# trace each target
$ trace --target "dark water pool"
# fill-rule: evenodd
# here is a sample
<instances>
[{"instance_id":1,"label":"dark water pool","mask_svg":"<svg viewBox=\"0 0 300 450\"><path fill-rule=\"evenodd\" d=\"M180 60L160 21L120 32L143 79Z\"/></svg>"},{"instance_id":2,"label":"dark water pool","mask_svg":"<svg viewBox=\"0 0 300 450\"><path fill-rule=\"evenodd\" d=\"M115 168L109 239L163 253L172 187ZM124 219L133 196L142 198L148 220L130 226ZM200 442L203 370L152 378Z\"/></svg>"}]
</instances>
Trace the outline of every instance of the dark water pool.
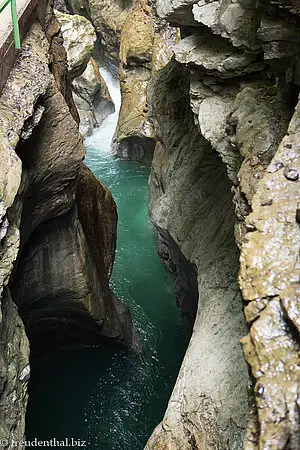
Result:
<instances>
[{"instance_id":1,"label":"dark water pool","mask_svg":"<svg viewBox=\"0 0 300 450\"><path fill-rule=\"evenodd\" d=\"M140 333L143 347L143 355L135 356L124 351L94 348L66 351L51 357L33 369L30 385L30 396L27 418L27 439L63 439L67 437L86 441L86 448L90 450L142 450L153 429L163 417L188 341L188 332L182 323L175 303L172 278L159 261L156 250L155 233L147 215L149 169L137 163L116 161L106 150L101 150L101 137L98 142L94 139L88 148L86 162L96 175L110 188L117 203L119 218L116 260L111 283L116 294L130 306L134 322Z\"/></svg>"}]
</instances>

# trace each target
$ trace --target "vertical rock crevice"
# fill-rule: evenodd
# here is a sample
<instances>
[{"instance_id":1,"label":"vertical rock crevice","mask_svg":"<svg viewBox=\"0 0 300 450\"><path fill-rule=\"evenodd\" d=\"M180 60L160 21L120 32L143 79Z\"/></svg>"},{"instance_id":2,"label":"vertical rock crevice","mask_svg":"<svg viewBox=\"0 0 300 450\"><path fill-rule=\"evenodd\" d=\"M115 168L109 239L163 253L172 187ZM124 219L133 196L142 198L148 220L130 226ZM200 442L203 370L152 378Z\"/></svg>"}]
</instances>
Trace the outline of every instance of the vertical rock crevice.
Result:
<instances>
[{"instance_id":1,"label":"vertical rock crevice","mask_svg":"<svg viewBox=\"0 0 300 450\"><path fill-rule=\"evenodd\" d=\"M87 0L71 4L85 8L101 36L105 52L120 60L122 104L115 146L120 157L131 159L137 158L144 138L151 138L151 148L156 140L150 180L150 214L158 232L160 257L175 274L177 298L184 314L194 320L197 301L198 306L192 339L164 419L148 443L148 448L242 448L253 450L260 448L297 448L299 444L299 423L296 394L299 389L298 363L299 337L294 328L298 321L298 280L296 276L299 232L297 220L299 172L297 154L299 71L299 9L295 2L273 3L179 0L136 1L129 5L122 2L102 3ZM243 444L242 434L245 430L248 410L247 368L241 357L239 339L248 333L248 325L251 332L242 340L245 355L256 384L254 405ZM174 60L157 73L169 61L178 33L169 25L180 27L181 39L174 48ZM199 353L206 355L204 345L211 351L205 358L194 356ZM195 406L190 390L201 400ZM247 326L243 316L241 293L244 301ZM239 379L239 392L230 383ZM219 350L224 348L223 336L227 337L225 355ZM232 399L226 386L228 373L232 376L228 383ZM216 383L212 393L209 379ZM241 368L236 377L233 367ZM214 305L214 316L208 306ZM145 93L150 83L148 100ZM239 285L236 278L240 268ZM198 279L195 285L194 269Z\"/></svg>"}]
</instances>

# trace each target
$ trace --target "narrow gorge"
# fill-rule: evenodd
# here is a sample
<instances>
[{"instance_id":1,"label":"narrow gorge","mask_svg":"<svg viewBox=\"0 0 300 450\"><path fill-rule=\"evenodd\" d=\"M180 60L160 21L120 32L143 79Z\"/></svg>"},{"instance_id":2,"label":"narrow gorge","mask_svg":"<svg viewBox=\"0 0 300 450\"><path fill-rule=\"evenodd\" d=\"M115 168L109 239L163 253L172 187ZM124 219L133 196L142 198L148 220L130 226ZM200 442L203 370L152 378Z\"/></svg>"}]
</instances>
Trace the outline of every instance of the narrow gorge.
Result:
<instances>
[{"instance_id":1,"label":"narrow gorge","mask_svg":"<svg viewBox=\"0 0 300 450\"><path fill-rule=\"evenodd\" d=\"M226 0L31 0L19 18L22 48L13 51L12 33L0 44L0 115L1 193L0 447L6 449L56 446L82 447L92 450L294 450L300 449L300 184L300 7L295 0L270 1Z\"/></svg>"}]
</instances>

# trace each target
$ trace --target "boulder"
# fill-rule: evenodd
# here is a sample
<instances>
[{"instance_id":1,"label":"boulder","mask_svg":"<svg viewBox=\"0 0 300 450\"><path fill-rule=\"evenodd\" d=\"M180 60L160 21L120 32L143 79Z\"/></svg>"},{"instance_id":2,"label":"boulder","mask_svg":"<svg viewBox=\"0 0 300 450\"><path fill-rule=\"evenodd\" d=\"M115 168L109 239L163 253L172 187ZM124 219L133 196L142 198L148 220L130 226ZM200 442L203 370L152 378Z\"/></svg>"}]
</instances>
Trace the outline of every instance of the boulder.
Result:
<instances>
[{"instance_id":1,"label":"boulder","mask_svg":"<svg viewBox=\"0 0 300 450\"><path fill-rule=\"evenodd\" d=\"M72 80L82 74L85 70L88 62L93 52L96 39L96 34L93 26L84 16L66 14L59 11L54 11L61 25L64 41L64 46L67 52L68 64L68 72L70 80Z\"/></svg>"}]
</instances>

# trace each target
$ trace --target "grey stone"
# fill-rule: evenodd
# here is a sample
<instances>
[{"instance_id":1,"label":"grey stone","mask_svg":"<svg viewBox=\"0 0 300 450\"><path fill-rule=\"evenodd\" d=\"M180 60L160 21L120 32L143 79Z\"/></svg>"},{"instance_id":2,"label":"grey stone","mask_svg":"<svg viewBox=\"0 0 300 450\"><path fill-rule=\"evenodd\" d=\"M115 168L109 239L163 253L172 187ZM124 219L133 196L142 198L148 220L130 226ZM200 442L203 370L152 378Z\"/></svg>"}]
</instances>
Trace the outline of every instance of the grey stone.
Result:
<instances>
[{"instance_id":1,"label":"grey stone","mask_svg":"<svg viewBox=\"0 0 300 450\"><path fill-rule=\"evenodd\" d=\"M85 17L77 15L71 15L58 11L55 12L55 13L60 22L64 40L64 46L66 49L68 57L68 66L69 76L71 80L79 76L83 73L92 54L96 38L96 33L92 24Z\"/></svg>"},{"instance_id":2,"label":"grey stone","mask_svg":"<svg viewBox=\"0 0 300 450\"><path fill-rule=\"evenodd\" d=\"M284 169L284 176L289 180L293 181L297 181L299 178L299 173L296 168L294 168L291 166L286 166Z\"/></svg>"},{"instance_id":3,"label":"grey stone","mask_svg":"<svg viewBox=\"0 0 300 450\"><path fill-rule=\"evenodd\" d=\"M259 71L264 68L264 64L257 60L257 56L252 54L247 54L240 51L234 50L232 46L226 40L212 35L204 29L197 34L193 34L181 40L176 46L174 50L176 59L178 62L196 67L211 75L215 75L221 78L230 78L241 75Z\"/></svg>"},{"instance_id":4,"label":"grey stone","mask_svg":"<svg viewBox=\"0 0 300 450\"><path fill-rule=\"evenodd\" d=\"M193 4L196 3L196 0L157 0L157 12L158 16L162 18L167 20L168 22L183 25L196 26L198 25L194 17L192 12Z\"/></svg>"},{"instance_id":5,"label":"grey stone","mask_svg":"<svg viewBox=\"0 0 300 450\"><path fill-rule=\"evenodd\" d=\"M217 153L201 135L194 123L189 104L189 74L179 63L173 61L160 71L150 85L149 98L154 123L160 140L154 153L150 182L150 216L158 231L159 239L164 241L164 262L169 259L183 283L186 276L193 283L189 266L182 262L186 260L195 267L197 278L196 288L199 293L198 305L192 337L162 423L157 427L146 445L146 449L183 449L187 448L224 449L240 448L248 410L247 386L248 376L239 341L245 330L245 325L242 313L242 302L235 279L238 268L238 255L235 247L233 233L234 216L231 190L225 167ZM193 316L195 295L189 292L184 301L180 301L184 313ZM183 256L173 258L176 252Z\"/></svg>"},{"instance_id":6,"label":"grey stone","mask_svg":"<svg viewBox=\"0 0 300 450\"><path fill-rule=\"evenodd\" d=\"M193 13L196 21L209 27L212 32L230 40L235 47L245 47L257 52L262 47L257 37L257 32L260 22L260 14L256 6L255 2L251 1L247 2L229 2L225 0L207 2L203 0L193 6Z\"/></svg>"},{"instance_id":7,"label":"grey stone","mask_svg":"<svg viewBox=\"0 0 300 450\"><path fill-rule=\"evenodd\" d=\"M51 79L48 66L49 58L49 44L39 24L34 25L23 43L22 50L8 79L0 98L0 159L1 163L0 180L0 194L1 240L0 263L0 359L0 434L2 439L6 439L8 443L4 448L12 449L12 440L20 440L24 439L25 421L25 415L27 400L27 376L23 376L28 369L29 359L29 344L25 332L24 326L7 286L19 251L21 209L13 211L21 181L22 171L22 164L14 149L20 140L24 123L28 124L34 112L37 99L45 93Z\"/></svg>"}]
</instances>

